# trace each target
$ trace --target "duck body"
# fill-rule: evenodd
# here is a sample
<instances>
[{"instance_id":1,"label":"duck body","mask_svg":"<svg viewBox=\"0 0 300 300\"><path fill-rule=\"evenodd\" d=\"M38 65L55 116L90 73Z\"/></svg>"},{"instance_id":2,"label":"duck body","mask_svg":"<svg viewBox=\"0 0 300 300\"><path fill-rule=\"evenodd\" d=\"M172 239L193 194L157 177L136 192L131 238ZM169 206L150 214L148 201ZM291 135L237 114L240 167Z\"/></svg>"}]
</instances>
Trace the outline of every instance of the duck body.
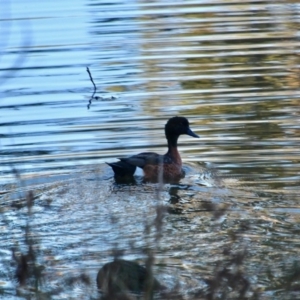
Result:
<instances>
[{"instance_id":1,"label":"duck body","mask_svg":"<svg viewBox=\"0 0 300 300\"><path fill-rule=\"evenodd\" d=\"M164 181L176 181L184 177L184 173L182 169L182 161L177 148L177 142L180 135L185 134L198 138L199 136L190 129L188 120L184 117L174 117L169 119L165 127L165 133L168 144L168 150L166 154L162 155L151 152L145 152L125 158L119 158L120 161L113 163L108 163L112 168L116 177L131 176L136 172L136 166L144 170L144 179L147 181L158 181L161 179Z\"/></svg>"}]
</instances>

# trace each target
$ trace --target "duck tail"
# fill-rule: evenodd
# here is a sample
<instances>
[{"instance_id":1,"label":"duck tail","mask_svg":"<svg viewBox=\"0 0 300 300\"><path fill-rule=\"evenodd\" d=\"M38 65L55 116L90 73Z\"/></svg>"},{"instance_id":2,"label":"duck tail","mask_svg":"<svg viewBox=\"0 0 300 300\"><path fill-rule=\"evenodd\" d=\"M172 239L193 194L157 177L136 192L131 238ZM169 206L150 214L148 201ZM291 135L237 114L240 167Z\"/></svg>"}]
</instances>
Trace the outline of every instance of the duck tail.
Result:
<instances>
[{"instance_id":1,"label":"duck tail","mask_svg":"<svg viewBox=\"0 0 300 300\"><path fill-rule=\"evenodd\" d=\"M136 166L130 164L123 161L118 161L120 162L110 163L105 162L113 169L115 176L121 177L128 176L133 176L136 170Z\"/></svg>"}]
</instances>

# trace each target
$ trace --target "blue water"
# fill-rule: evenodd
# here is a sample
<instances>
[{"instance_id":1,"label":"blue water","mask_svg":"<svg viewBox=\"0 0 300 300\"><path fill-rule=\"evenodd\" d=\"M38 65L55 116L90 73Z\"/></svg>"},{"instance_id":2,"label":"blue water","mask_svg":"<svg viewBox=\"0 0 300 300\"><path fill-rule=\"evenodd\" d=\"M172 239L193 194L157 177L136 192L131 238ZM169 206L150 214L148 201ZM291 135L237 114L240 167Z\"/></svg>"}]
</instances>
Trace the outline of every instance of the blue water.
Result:
<instances>
[{"instance_id":1,"label":"blue water","mask_svg":"<svg viewBox=\"0 0 300 300\"><path fill-rule=\"evenodd\" d=\"M38 251L38 263L45 268L46 285L40 287L42 292L51 290L57 298L96 295L94 282L98 268L111 259L114 248L124 251L125 258L143 261L145 245L150 244L156 258L155 271L169 288L181 283L180 293L188 298L199 289L206 289L203 279L214 275L216 264L224 262L223 247L234 244L235 249L247 248L250 254L244 265L253 288L262 286L261 299L282 299L291 295L284 280L283 270L290 270L298 257L299 122L299 4L292 1L257 1L239 3L220 1L156 1L149 3L141 1L62 1L43 2L5 1L0 4L0 94L0 171L1 231L0 262L1 266L0 289L7 298L19 299L29 292L16 296L15 267L12 262L11 248L17 246L19 253L26 253L25 224L30 219L31 236ZM180 137L179 149L188 175L177 186L166 185L159 191L155 185L143 184L140 177L136 177L136 185L119 185L115 183L110 168L103 163L120 157L145 151L166 152L166 143L163 129L167 120L174 115L185 115L200 138ZM161 238L157 244L154 228L150 236L145 235L145 223L154 223L157 203L168 207ZM65 287L65 278L82 273L89 274L92 284L88 292L85 287ZM29 217L24 198L29 190L34 192L35 202ZM88 66L97 88L95 98L91 99L94 88L87 72ZM225 214L215 223L214 215L223 209ZM232 242L232 232L239 233L239 240ZM62 293L53 292L57 286L64 287ZM242 222L247 222L246 231L241 231ZM279 277L277 286L271 273Z\"/></svg>"}]
</instances>

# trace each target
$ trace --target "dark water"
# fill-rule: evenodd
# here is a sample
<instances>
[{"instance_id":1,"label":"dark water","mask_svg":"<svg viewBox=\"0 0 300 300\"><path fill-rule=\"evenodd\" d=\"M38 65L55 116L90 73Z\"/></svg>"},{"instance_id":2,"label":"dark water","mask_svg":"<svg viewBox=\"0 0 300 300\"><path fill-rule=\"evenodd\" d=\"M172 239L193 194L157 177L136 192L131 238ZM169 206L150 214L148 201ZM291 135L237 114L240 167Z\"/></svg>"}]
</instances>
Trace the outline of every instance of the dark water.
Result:
<instances>
[{"instance_id":1,"label":"dark water","mask_svg":"<svg viewBox=\"0 0 300 300\"><path fill-rule=\"evenodd\" d=\"M259 294L260 299L299 299L300 294L294 274L299 258L299 180L299 138L300 134L299 115L299 32L300 8L297 1L221 1L208 1L65 1L56 3L9 1L0 4L1 28L0 117L1 230L0 243L0 291L6 299L22 299L31 293L29 287L18 290L14 275L16 266L13 262L11 248L15 248L18 254L28 252L28 244L33 245L37 264L43 268L43 283L38 284L44 296L60 299L90 299L91 295L97 296L95 280L98 269L112 258L113 250L123 251L125 259L144 261L146 248L151 248L155 257L154 272L170 290L179 284L179 292L188 299L207 289L204 279L213 277L218 266L230 261L239 250L246 254L240 267L250 286L247 297ZM178 145L188 175L177 185L143 184L138 176L135 185L115 185L111 170L103 163L120 157L148 150L163 153L166 147L163 129L167 119L175 115L187 116L192 128L201 138L181 137ZM83 273L92 281L88 287L79 283L66 284L66 279ZM162 229L156 227L157 205L167 206ZM33 191L35 199L30 216L24 200L28 191ZM96 97L87 110L94 88L85 67L90 69L97 88ZM239 299L233 291L226 299ZM149 224L150 232L144 230ZM157 240L157 229L161 236Z\"/></svg>"}]
</instances>

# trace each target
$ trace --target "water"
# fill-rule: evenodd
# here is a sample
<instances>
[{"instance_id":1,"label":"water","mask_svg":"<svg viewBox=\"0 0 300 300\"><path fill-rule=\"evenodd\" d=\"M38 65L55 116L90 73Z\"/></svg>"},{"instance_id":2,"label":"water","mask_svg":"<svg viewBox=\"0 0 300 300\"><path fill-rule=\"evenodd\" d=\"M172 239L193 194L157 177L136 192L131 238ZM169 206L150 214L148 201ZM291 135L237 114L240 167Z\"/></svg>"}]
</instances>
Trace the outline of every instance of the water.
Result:
<instances>
[{"instance_id":1,"label":"water","mask_svg":"<svg viewBox=\"0 0 300 300\"><path fill-rule=\"evenodd\" d=\"M1 24L1 71L0 76L1 98L0 148L1 202L0 292L7 298L19 299L31 292L27 289L17 292L11 250L14 246L18 254L28 252L28 243L34 245L38 264L44 268L41 290L55 298L88 298L95 294L95 280L98 269L112 258L113 250L124 251L124 258L144 262L144 248L151 247L155 257L154 271L170 290L180 282L179 292L189 299L208 288L204 280L215 275L217 266L233 258L224 254L225 248L234 252L245 248L247 254L242 262L244 275L250 283L249 298L258 290L261 299L297 299L296 280L287 279L298 259L299 245L299 66L299 4L292 1L254 1L241 3L221 1L157 1L149 3L142 1L68 1L53 3L13 1L0 4ZM115 183L110 168L103 163L120 157L148 150L164 154L166 147L163 129L167 119L175 115L187 116L192 128L201 138L180 137L179 148L188 175L177 185L164 185L158 194L157 185L143 184L139 176L135 185L119 185ZM66 285L66 279L84 273L92 280L88 288L79 284ZM157 204L167 206L162 228L158 230L162 237L157 240L156 227ZM28 191L33 191L35 198L30 217L24 199ZM93 93L93 85L85 68L89 67L97 88L96 99L86 108ZM30 241L25 239L27 221L30 229ZM147 224L152 228L148 234L145 230Z\"/></svg>"}]
</instances>

